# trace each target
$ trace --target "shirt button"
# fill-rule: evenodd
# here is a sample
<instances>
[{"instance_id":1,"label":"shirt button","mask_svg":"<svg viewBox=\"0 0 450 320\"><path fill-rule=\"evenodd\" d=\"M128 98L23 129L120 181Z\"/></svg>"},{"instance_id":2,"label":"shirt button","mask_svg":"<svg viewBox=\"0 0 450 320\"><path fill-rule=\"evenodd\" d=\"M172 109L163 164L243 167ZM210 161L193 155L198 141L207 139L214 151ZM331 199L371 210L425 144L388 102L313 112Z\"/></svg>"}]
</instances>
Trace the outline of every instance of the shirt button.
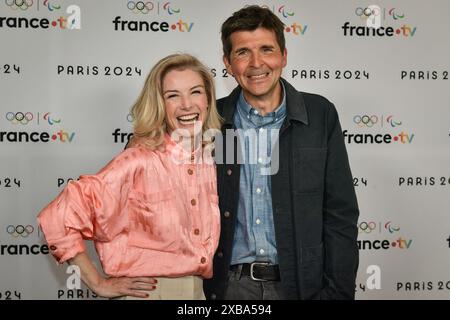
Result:
<instances>
[{"instance_id":1,"label":"shirt button","mask_svg":"<svg viewBox=\"0 0 450 320\"><path fill-rule=\"evenodd\" d=\"M256 219L256 223L258 226L261 222L261 221L258 217L258 219Z\"/></svg>"},{"instance_id":2,"label":"shirt button","mask_svg":"<svg viewBox=\"0 0 450 320\"><path fill-rule=\"evenodd\" d=\"M225 211L224 213L224 217L227 218L231 217L229 216L231 215L229 211Z\"/></svg>"},{"instance_id":3,"label":"shirt button","mask_svg":"<svg viewBox=\"0 0 450 320\"><path fill-rule=\"evenodd\" d=\"M232 175L232 170L230 169L227 170L227 175L230 176Z\"/></svg>"},{"instance_id":4,"label":"shirt button","mask_svg":"<svg viewBox=\"0 0 450 320\"><path fill-rule=\"evenodd\" d=\"M262 158L258 158L258 162L260 165L263 161L263 159Z\"/></svg>"},{"instance_id":5,"label":"shirt button","mask_svg":"<svg viewBox=\"0 0 450 320\"><path fill-rule=\"evenodd\" d=\"M257 188L256 191L256 193L260 194L261 193L261 189L259 188Z\"/></svg>"},{"instance_id":6,"label":"shirt button","mask_svg":"<svg viewBox=\"0 0 450 320\"><path fill-rule=\"evenodd\" d=\"M203 265L206 261L206 258L204 257L202 257L200 261Z\"/></svg>"},{"instance_id":7,"label":"shirt button","mask_svg":"<svg viewBox=\"0 0 450 320\"><path fill-rule=\"evenodd\" d=\"M257 110L253 110L253 112L255 115L259 113L258 112Z\"/></svg>"},{"instance_id":8,"label":"shirt button","mask_svg":"<svg viewBox=\"0 0 450 320\"><path fill-rule=\"evenodd\" d=\"M199 229L194 229L194 233L195 235L199 235L200 233Z\"/></svg>"},{"instance_id":9,"label":"shirt button","mask_svg":"<svg viewBox=\"0 0 450 320\"><path fill-rule=\"evenodd\" d=\"M259 252L261 255L264 254L265 251L262 249L260 249Z\"/></svg>"},{"instance_id":10,"label":"shirt button","mask_svg":"<svg viewBox=\"0 0 450 320\"><path fill-rule=\"evenodd\" d=\"M187 169L189 170L187 171L189 175L191 175L195 172L191 169Z\"/></svg>"},{"instance_id":11,"label":"shirt button","mask_svg":"<svg viewBox=\"0 0 450 320\"><path fill-rule=\"evenodd\" d=\"M196 205L196 200L194 199L191 200L191 205L194 206Z\"/></svg>"},{"instance_id":12,"label":"shirt button","mask_svg":"<svg viewBox=\"0 0 450 320\"><path fill-rule=\"evenodd\" d=\"M223 258L223 254L221 251L217 253L217 255L219 258Z\"/></svg>"},{"instance_id":13,"label":"shirt button","mask_svg":"<svg viewBox=\"0 0 450 320\"><path fill-rule=\"evenodd\" d=\"M215 300L217 298L216 294L211 294L211 296L210 296L212 300Z\"/></svg>"}]
</instances>

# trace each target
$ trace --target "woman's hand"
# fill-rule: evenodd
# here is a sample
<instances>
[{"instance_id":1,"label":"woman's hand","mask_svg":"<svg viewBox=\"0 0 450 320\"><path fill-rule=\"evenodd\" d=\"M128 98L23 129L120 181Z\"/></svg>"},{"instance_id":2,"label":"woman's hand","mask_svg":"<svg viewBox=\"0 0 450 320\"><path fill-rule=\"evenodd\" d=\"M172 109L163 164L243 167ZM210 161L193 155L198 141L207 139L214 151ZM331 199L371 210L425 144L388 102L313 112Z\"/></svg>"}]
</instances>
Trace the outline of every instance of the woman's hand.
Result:
<instances>
[{"instance_id":1,"label":"woman's hand","mask_svg":"<svg viewBox=\"0 0 450 320\"><path fill-rule=\"evenodd\" d=\"M97 285L92 285L92 289L98 296L109 298L113 298L123 296L131 296L141 298L147 298L149 294L143 291L153 291L156 287L157 281L155 278L147 277L111 277L109 278L101 278Z\"/></svg>"},{"instance_id":2,"label":"woman's hand","mask_svg":"<svg viewBox=\"0 0 450 320\"><path fill-rule=\"evenodd\" d=\"M99 296L109 298L119 297L126 295L141 298L147 298L148 294L143 291L153 291L156 287L157 281L155 278L147 277L113 277L105 278L99 273L86 253L87 252L81 252L71 259L70 260L70 264L78 266L80 268L81 278L86 285Z\"/></svg>"}]
</instances>

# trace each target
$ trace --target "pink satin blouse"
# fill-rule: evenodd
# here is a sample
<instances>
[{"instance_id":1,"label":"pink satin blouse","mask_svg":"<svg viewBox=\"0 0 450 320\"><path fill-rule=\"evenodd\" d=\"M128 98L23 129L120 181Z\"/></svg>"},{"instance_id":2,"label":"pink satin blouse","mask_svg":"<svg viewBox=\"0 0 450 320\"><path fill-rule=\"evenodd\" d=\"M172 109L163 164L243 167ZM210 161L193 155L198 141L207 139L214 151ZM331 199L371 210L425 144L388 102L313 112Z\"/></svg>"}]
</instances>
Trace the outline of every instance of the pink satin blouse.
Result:
<instances>
[{"instance_id":1,"label":"pink satin blouse","mask_svg":"<svg viewBox=\"0 0 450 320\"><path fill-rule=\"evenodd\" d=\"M201 158L201 147L195 154L187 153L166 135L165 142L165 150L151 150L145 147L139 146L124 150L97 174L80 176L79 181L71 181L68 185L39 215L38 220L49 245L57 248L51 251L59 263L63 262L86 250L83 239L93 240L105 273L111 276L158 276L175 277L189 275L199 275L205 278L212 277L212 259L218 244L220 226L215 165L189 160Z\"/></svg>"}]
</instances>

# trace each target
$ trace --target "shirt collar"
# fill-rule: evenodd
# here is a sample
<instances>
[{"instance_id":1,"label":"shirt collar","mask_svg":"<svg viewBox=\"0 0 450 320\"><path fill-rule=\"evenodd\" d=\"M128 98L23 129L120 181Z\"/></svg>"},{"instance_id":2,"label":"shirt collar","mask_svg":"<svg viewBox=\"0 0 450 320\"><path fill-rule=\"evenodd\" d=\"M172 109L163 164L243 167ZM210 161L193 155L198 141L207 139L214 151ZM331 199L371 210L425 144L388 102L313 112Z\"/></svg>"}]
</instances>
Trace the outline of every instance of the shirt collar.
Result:
<instances>
[{"instance_id":1,"label":"shirt collar","mask_svg":"<svg viewBox=\"0 0 450 320\"><path fill-rule=\"evenodd\" d=\"M239 108L239 112L246 116L253 116L257 115L261 116L259 112L246 101L243 92L243 90L241 90L238 101L237 106ZM282 81L280 81L280 82L282 89L282 94L283 98L279 106L273 111L264 116L265 117L273 117L274 119L278 119L285 116L286 112L286 94L284 85Z\"/></svg>"},{"instance_id":2,"label":"shirt collar","mask_svg":"<svg viewBox=\"0 0 450 320\"><path fill-rule=\"evenodd\" d=\"M202 145L200 140L195 150L191 152L189 145L184 146L184 140L179 143L173 140L171 136L167 132L164 137L165 145L165 150L173 159L175 161L180 164L190 164L195 163L201 159L202 155Z\"/></svg>"}]
</instances>

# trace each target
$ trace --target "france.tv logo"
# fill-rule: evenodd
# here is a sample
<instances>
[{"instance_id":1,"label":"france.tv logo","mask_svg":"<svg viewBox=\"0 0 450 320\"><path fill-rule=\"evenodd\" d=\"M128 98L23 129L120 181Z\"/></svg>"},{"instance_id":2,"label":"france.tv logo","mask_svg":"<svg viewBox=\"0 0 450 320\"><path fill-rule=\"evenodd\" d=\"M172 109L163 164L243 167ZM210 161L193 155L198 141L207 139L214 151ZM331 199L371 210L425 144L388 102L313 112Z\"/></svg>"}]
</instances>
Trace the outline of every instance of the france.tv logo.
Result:
<instances>
[{"instance_id":1,"label":"france.tv logo","mask_svg":"<svg viewBox=\"0 0 450 320\"><path fill-rule=\"evenodd\" d=\"M166 21L131 20L125 20L120 16L116 16L112 21L114 27L114 31L132 31L163 32L173 31L180 32L191 32L194 26L194 22L187 21L184 17L180 17L180 13L182 12L181 8L171 2L147 1L126 1L125 3L128 10L136 15L140 14L144 15L149 14L160 15L164 14L168 17L177 19L179 20L174 22Z\"/></svg>"},{"instance_id":2,"label":"france.tv logo","mask_svg":"<svg viewBox=\"0 0 450 320\"><path fill-rule=\"evenodd\" d=\"M364 22L364 26L358 25L360 26L351 25L348 21L344 23L342 27L344 36L354 36L363 37L367 36L378 37L391 37L396 36L409 38L414 36L417 30L417 26L412 26L403 22L407 15L401 10L395 7L387 8L382 8L377 5L370 5L366 7L359 7L355 8L354 13L360 20ZM402 23L401 25L393 26L383 26L386 22Z\"/></svg>"},{"instance_id":3,"label":"france.tv logo","mask_svg":"<svg viewBox=\"0 0 450 320\"><path fill-rule=\"evenodd\" d=\"M49 19L48 17L39 18L27 16L23 17L11 16L13 17L0 17L0 28L24 28L26 29L31 28L36 29L38 28L47 29L51 26L55 28L73 30L77 30L81 29L81 10L79 6L75 5L69 5L65 11L69 16L62 16L59 10L63 8L57 2L45 0L42 3L41 0L36 1L30 0L5 0L4 5L13 12L20 13L30 12L32 8L39 12L42 9L48 12L55 13L60 15Z\"/></svg>"}]
</instances>

